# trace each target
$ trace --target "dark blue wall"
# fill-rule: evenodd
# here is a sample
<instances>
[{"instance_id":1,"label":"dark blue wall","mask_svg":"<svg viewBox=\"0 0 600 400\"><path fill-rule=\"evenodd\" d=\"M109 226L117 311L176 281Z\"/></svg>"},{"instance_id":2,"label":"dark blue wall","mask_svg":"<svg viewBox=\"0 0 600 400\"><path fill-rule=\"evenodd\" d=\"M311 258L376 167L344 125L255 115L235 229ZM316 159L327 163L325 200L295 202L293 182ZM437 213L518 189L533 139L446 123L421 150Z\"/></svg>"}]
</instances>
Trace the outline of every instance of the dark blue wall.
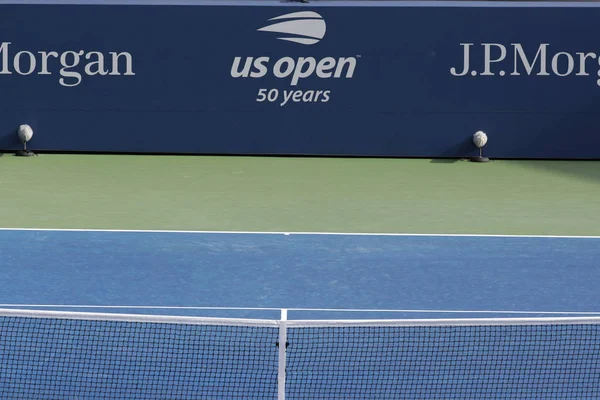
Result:
<instances>
[{"instance_id":1,"label":"dark blue wall","mask_svg":"<svg viewBox=\"0 0 600 400\"><path fill-rule=\"evenodd\" d=\"M600 7L561 6L521 7L500 4L465 7L394 2L347 7L319 1L306 5L286 3L242 3L219 6L200 3L193 5L152 5L0 4L0 44L10 42L0 54L0 150L20 147L14 131L20 123L30 123L36 132L30 147L39 150L78 151L250 154L281 154L458 157L475 154L470 139L475 130L489 133L488 156L502 158L600 158L600 87L598 81L600 46L597 31ZM119 76L85 76L85 58L75 70L83 74L79 85L71 87L61 86L60 61L49 56L46 74L40 74L43 55L38 51L62 53L68 50L105 53L107 70L112 70L111 52L130 52L133 75L125 76L125 58L120 58ZM282 57L356 58L353 78L319 78L314 74L293 86L290 78L276 78L272 72L275 62ZM276 39L283 35L257 31L275 16L300 11L319 12L326 24L326 34L320 42L311 46ZM267 75L260 78L232 78L231 73L234 57L270 57ZM290 90L329 91L329 102L291 102L281 107L283 93ZM507 49L505 61L491 64L491 76L484 76L484 43L500 44ZM541 75L541 55L529 75L522 60L517 58L515 77L515 43L520 44L531 63L541 45L546 46L546 75ZM29 51L37 57L34 73L22 76L15 72L14 58L19 51ZM470 43L470 66L478 75L452 76L451 67L463 70L463 43ZM256 102L259 89L278 89L279 102ZM20 55L20 70L28 72L30 55ZM490 46L492 59L500 54L500 46ZM558 56L557 70L552 68L552 59L557 52L567 52ZM579 53L587 54L583 76ZM567 76L557 76L569 70L569 59L573 59L573 71ZM68 77L67 85L77 81Z\"/></svg>"}]
</instances>

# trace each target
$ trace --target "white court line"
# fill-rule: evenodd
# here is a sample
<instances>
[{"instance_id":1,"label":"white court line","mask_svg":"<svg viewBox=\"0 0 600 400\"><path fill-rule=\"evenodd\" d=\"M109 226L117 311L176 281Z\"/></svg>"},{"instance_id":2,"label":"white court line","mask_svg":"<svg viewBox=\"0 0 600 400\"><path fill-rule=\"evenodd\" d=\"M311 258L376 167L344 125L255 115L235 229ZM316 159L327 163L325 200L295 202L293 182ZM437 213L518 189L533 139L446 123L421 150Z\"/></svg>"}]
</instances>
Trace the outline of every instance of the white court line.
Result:
<instances>
[{"instance_id":1,"label":"white court line","mask_svg":"<svg viewBox=\"0 0 600 400\"><path fill-rule=\"evenodd\" d=\"M0 304L0 308L11 307L46 308L69 308L92 309L136 309L177 310L203 310L256 311L280 311L284 309L291 311L341 312L350 312L354 313L361 312L404 313L428 313L469 314L532 314L555 315L569 314L574 315L599 315L600 311L596 312L588 311L584 312L580 311L550 311L496 310L443 310L421 309L352 309L330 308L276 308L268 307L264 308L258 307L226 307L204 306L146 306L134 305L130 306L120 305L69 305L61 304L57 305L43 304Z\"/></svg>"},{"instance_id":2,"label":"white court line","mask_svg":"<svg viewBox=\"0 0 600 400\"><path fill-rule=\"evenodd\" d=\"M42 232L46 231L55 232L97 232L120 233L162 233L185 234L236 234L259 235L320 235L343 236L386 236L409 237L486 237L509 238L544 238L567 239L600 239L600 236L588 235L584 236L570 235L539 235L517 234L467 234L423 233L372 233L366 232L362 233L358 232L299 232L249 231L187 230L146 230L108 229L46 228L4 228L0 227L0 231L38 231Z\"/></svg>"}]
</instances>

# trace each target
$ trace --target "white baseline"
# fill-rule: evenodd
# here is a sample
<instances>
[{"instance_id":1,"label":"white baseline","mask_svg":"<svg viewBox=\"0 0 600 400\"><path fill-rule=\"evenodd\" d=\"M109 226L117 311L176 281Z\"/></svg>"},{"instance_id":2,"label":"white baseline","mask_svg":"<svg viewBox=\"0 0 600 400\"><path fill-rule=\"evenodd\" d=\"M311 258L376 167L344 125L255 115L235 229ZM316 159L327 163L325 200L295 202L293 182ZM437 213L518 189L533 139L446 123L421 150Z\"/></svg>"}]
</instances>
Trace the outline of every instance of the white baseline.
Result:
<instances>
[{"instance_id":1,"label":"white baseline","mask_svg":"<svg viewBox=\"0 0 600 400\"><path fill-rule=\"evenodd\" d=\"M519 234L481 234L437 233L396 233L352 232L321 232L267 231L236 231L206 230L154 230L132 229L104 229L82 228L16 228L0 227L0 231L17 231L82 232L136 233L160 233L183 234L236 234L259 235L320 235L343 236L385 236L408 237L472 237L527 238L572 239L600 239L600 236L592 235L551 235Z\"/></svg>"}]
</instances>

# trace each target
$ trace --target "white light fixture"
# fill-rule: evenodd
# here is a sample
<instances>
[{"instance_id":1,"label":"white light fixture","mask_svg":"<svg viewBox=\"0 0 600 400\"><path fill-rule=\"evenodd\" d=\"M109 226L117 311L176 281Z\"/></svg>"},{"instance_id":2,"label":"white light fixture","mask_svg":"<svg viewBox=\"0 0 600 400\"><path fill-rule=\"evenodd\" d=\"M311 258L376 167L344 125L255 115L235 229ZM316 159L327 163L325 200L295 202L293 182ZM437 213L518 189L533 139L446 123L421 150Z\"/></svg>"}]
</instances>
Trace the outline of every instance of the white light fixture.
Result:
<instances>
[{"instance_id":1,"label":"white light fixture","mask_svg":"<svg viewBox=\"0 0 600 400\"><path fill-rule=\"evenodd\" d=\"M488 162L490 161L488 157L484 157L482 153L483 148L487 144L488 138L485 132L481 131L477 131L473 136L473 142L478 149L479 149L479 156L473 157L472 156L471 161L476 162Z\"/></svg>"},{"instance_id":2,"label":"white light fixture","mask_svg":"<svg viewBox=\"0 0 600 400\"><path fill-rule=\"evenodd\" d=\"M32 127L26 124L21 124L18 128L17 132L19 139L23 144L23 150L17 151L16 156L35 156L36 154L28 150L27 149L27 142L29 142L33 136L33 132Z\"/></svg>"}]
</instances>

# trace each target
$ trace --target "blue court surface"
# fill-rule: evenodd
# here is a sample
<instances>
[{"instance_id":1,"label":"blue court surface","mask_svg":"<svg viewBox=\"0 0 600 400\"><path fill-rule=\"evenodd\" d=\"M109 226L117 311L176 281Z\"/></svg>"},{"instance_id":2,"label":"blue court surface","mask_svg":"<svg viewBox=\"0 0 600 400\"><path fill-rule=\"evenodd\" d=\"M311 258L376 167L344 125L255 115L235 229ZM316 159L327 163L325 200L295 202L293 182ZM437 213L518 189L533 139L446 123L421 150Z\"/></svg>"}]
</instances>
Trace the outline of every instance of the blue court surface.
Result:
<instances>
[{"instance_id":1,"label":"blue court surface","mask_svg":"<svg viewBox=\"0 0 600 400\"><path fill-rule=\"evenodd\" d=\"M72 311L95 311L278 319L279 312L262 308L290 308L311 309L289 313L292 319L430 318L516 316L525 311L530 316L564 313L600 314L600 267L600 238L538 237L436 236L329 234L195 233L171 232L1 230L0 235L1 307L62 309ZM319 311L315 309L401 310L396 312L355 312ZM224 311L219 307L252 308Z\"/></svg>"}]
</instances>

